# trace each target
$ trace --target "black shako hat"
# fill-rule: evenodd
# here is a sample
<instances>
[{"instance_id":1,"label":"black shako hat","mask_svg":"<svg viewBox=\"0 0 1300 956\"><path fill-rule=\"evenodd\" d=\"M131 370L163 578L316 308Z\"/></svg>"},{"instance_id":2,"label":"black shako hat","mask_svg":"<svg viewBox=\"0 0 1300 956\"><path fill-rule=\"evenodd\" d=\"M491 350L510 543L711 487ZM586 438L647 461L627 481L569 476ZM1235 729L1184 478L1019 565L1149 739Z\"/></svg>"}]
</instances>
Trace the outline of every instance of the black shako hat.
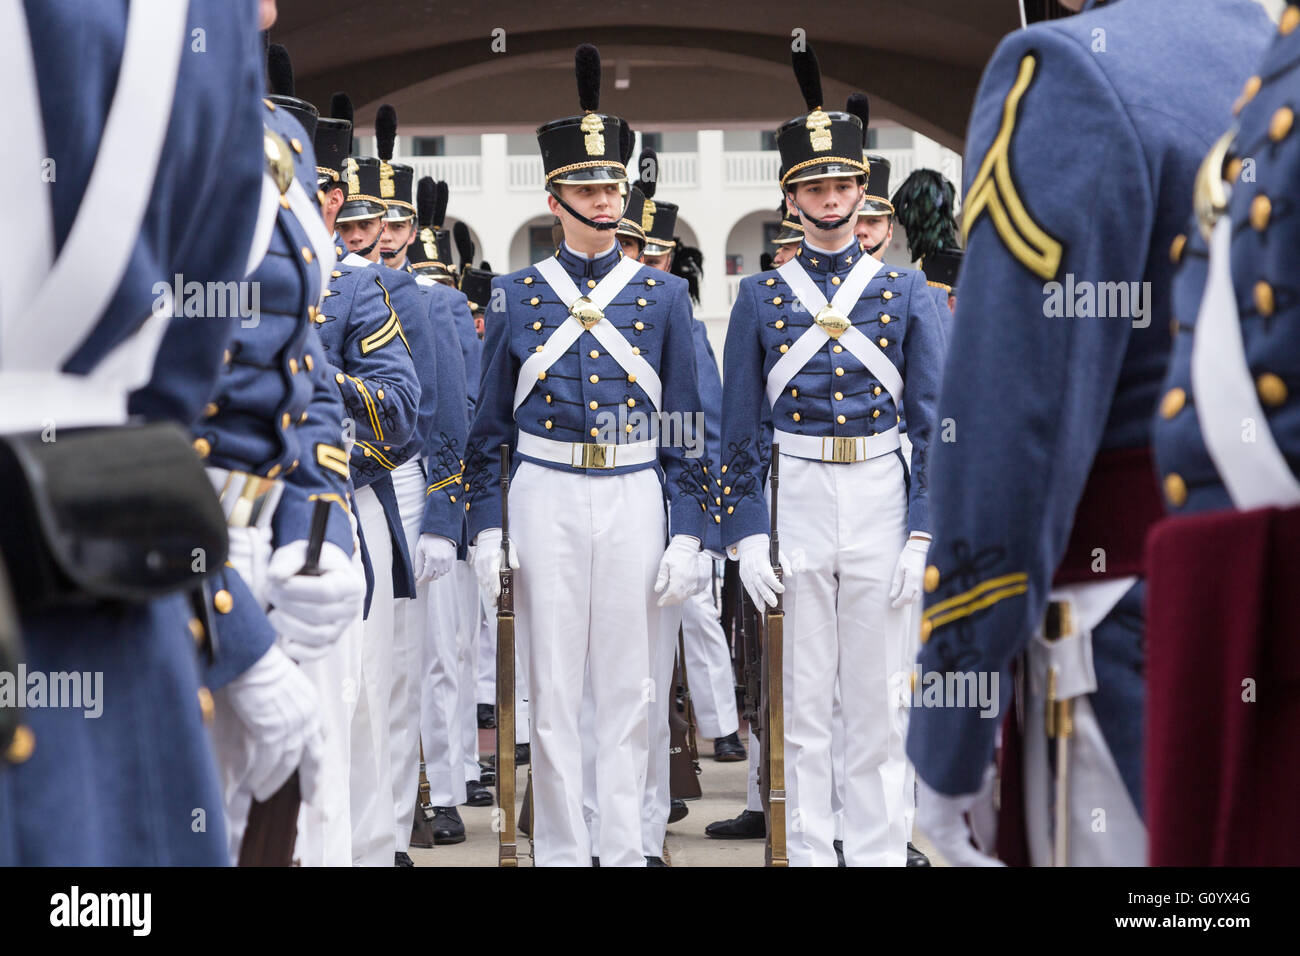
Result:
<instances>
[{"instance_id":1,"label":"black shako hat","mask_svg":"<svg viewBox=\"0 0 1300 956\"><path fill-rule=\"evenodd\" d=\"M820 70L813 50L808 49L792 52L792 65L809 112L785 123L776 131L777 143L781 158L780 185L785 191L796 183L821 178L870 175L863 154L864 121L868 118L866 98L862 98L862 116L844 112L826 112L822 110L823 98Z\"/></svg>"}]
</instances>

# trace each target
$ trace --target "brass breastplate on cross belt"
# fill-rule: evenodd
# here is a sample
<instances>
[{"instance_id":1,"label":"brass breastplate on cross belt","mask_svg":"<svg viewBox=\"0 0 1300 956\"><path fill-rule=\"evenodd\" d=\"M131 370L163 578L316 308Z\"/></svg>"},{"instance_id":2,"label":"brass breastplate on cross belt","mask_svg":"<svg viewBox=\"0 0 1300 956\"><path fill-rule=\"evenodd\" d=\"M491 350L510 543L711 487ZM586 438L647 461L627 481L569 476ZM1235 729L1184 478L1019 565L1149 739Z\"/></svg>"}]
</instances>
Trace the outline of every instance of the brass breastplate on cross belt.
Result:
<instances>
[{"instance_id":1,"label":"brass breastplate on cross belt","mask_svg":"<svg viewBox=\"0 0 1300 956\"><path fill-rule=\"evenodd\" d=\"M814 316L814 321L833 339L837 339L852 326L852 322L832 305L828 303Z\"/></svg>"}]
</instances>

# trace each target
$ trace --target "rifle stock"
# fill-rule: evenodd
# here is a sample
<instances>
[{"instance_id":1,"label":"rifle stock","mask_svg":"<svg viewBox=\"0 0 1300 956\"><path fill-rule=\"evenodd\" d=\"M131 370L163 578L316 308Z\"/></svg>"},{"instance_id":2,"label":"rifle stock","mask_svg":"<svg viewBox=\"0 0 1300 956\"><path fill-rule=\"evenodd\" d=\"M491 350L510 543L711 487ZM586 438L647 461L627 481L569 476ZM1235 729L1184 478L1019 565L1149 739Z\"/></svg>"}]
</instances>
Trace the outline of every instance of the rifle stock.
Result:
<instances>
[{"instance_id":1,"label":"rifle stock","mask_svg":"<svg viewBox=\"0 0 1300 956\"><path fill-rule=\"evenodd\" d=\"M500 481L502 501L502 566L500 572L501 591L498 603L497 624L496 697L497 823L499 827L498 867L518 867L515 810L516 771L515 764L516 729L515 724L515 629L513 573L509 560L509 536L508 497L510 473L509 446L504 444L500 448Z\"/></svg>"}]
</instances>

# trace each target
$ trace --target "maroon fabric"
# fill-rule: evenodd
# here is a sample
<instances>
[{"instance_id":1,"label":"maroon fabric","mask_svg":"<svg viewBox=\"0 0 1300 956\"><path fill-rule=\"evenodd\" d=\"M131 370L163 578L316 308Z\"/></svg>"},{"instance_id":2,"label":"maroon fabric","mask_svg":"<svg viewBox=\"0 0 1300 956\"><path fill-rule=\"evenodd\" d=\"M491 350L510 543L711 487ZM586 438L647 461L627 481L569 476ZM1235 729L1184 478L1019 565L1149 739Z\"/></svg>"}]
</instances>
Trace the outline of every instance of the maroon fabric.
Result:
<instances>
[{"instance_id":1,"label":"maroon fabric","mask_svg":"<svg viewBox=\"0 0 1300 956\"><path fill-rule=\"evenodd\" d=\"M1018 718L1018 706L1014 703L1003 721L999 762L999 796L996 843L996 856L1008 866L1030 866L1030 860L1024 810L1023 737Z\"/></svg>"},{"instance_id":2,"label":"maroon fabric","mask_svg":"<svg viewBox=\"0 0 1300 956\"><path fill-rule=\"evenodd\" d=\"M1164 517L1164 509L1150 448L1142 447L1101 452L1096 458L1075 514L1070 538L1053 580L1055 587L1142 574L1144 541L1150 528ZM1094 551L1097 547L1105 550L1105 572L1093 571Z\"/></svg>"},{"instance_id":3,"label":"maroon fabric","mask_svg":"<svg viewBox=\"0 0 1300 956\"><path fill-rule=\"evenodd\" d=\"M1153 529L1147 547L1147 664L1146 814L1152 865L1300 865L1300 510L1211 513L1162 521ZM1245 680L1254 680L1254 702L1243 701Z\"/></svg>"}]
</instances>

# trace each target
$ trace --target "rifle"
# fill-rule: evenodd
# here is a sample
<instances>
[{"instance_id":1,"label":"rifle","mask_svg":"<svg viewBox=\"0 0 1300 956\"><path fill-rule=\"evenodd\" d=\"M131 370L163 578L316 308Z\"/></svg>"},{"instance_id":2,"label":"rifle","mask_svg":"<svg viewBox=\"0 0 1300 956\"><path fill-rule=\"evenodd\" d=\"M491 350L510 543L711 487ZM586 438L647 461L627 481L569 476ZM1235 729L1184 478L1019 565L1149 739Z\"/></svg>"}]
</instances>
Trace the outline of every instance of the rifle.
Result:
<instances>
[{"instance_id":1,"label":"rifle","mask_svg":"<svg viewBox=\"0 0 1300 956\"><path fill-rule=\"evenodd\" d=\"M433 812L431 801L431 791L427 776L427 771L421 738L419 746L419 779L417 793L417 801L413 821L410 845L422 848L431 848L435 845L432 828Z\"/></svg>"},{"instance_id":2,"label":"rifle","mask_svg":"<svg viewBox=\"0 0 1300 956\"><path fill-rule=\"evenodd\" d=\"M497 620L496 738L498 823L499 832L498 867L517 867L515 807L516 772L515 763L516 730L515 721L515 629L513 573L509 559L508 497L510 476L510 448L503 443L500 447L500 477L502 517L502 534L501 543L503 559L500 572L500 591Z\"/></svg>"},{"instance_id":3,"label":"rifle","mask_svg":"<svg viewBox=\"0 0 1300 956\"><path fill-rule=\"evenodd\" d=\"M1050 746L1055 743L1054 819L1052 865L1056 867L1069 866L1069 835L1070 741L1073 734L1073 698L1058 698L1058 683L1059 675L1056 665L1051 665L1047 674L1045 728ZM1053 643L1074 632L1070 603L1053 601L1048 604L1044 629L1045 641Z\"/></svg>"},{"instance_id":4,"label":"rifle","mask_svg":"<svg viewBox=\"0 0 1300 956\"><path fill-rule=\"evenodd\" d=\"M670 699L668 714L670 737L669 767L670 777L669 789L672 798L689 800L701 797L702 791L698 776L700 772L694 741L694 730L690 723L693 719L693 713L689 703L689 691L685 675L684 653L682 653L674 670L673 689L680 683L686 689L687 709L684 717L678 714L674 702ZM679 643L683 631L679 628Z\"/></svg>"},{"instance_id":5,"label":"rifle","mask_svg":"<svg viewBox=\"0 0 1300 956\"><path fill-rule=\"evenodd\" d=\"M301 801L299 773L296 769L284 784L266 802L252 801L238 860L238 866L291 866L297 833L297 823ZM318 497L313 511L305 562L298 575L319 576L324 573L318 565L325 538L331 504L329 500Z\"/></svg>"},{"instance_id":6,"label":"rifle","mask_svg":"<svg viewBox=\"0 0 1300 956\"><path fill-rule=\"evenodd\" d=\"M784 764L783 691L783 628L784 618L782 598L778 591L775 606L764 610L765 639L763 649L765 688L767 700L765 734L762 752L766 769L767 840L765 863L773 867L787 867ZM773 443L771 450L770 483L770 562L778 582L782 580L778 526L779 444Z\"/></svg>"},{"instance_id":7,"label":"rifle","mask_svg":"<svg viewBox=\"0 0 1300 956\"><path fill-rule=\"evenodd\" d=\"M687 728L689 752L694 772L698 776L702 771L699 764L696 725L692 697L690 690L684 643L684 628L679 625L678 646L678 656L685 706L685 720Z\"/></svg>"}]
</instances>

